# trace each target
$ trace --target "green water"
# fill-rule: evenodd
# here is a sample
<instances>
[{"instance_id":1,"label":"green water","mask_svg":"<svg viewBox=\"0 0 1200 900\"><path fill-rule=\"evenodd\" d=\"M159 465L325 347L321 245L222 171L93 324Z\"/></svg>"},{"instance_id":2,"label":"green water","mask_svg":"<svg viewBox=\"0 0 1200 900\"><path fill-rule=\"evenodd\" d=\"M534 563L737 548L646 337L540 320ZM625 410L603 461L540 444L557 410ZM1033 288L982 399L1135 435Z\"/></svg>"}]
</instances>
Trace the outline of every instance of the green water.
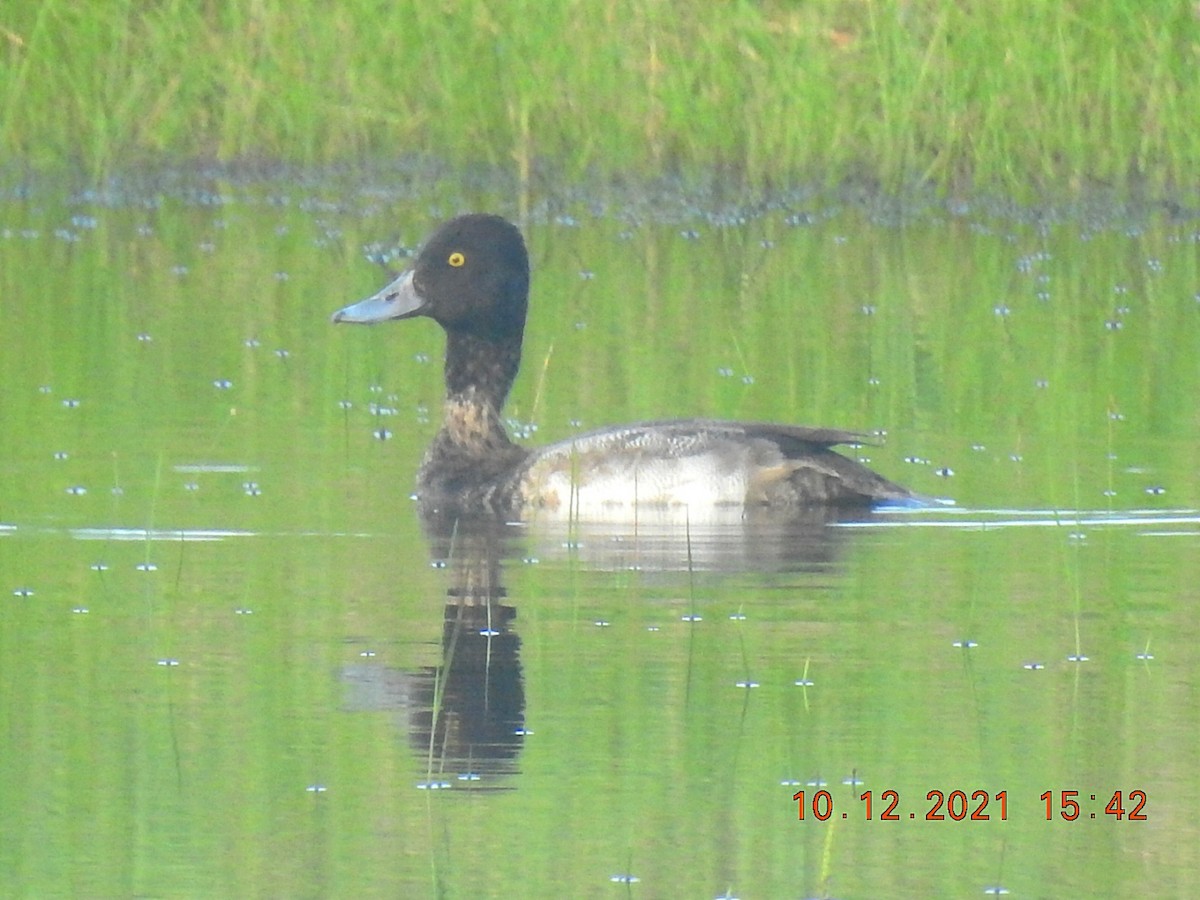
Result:
<instances>
[{"instance_id":1,"label":"green water","mask_svg":"<svg viewBox=\"0 0 1200 900\"><path fill-rule=\"evenodd\" d=\"M999 884L1017 896L1178 896L1196 891L1197 626L1199 320L1198 221L1102 205L1045 213L797 193L738 210L709 197L545 196L526 225L535 272L525 363L508 412L542 443L609 422L704 414L888 431L885 444L860 450L883 474L958 506L846 526L561 531L537 525L496 536L425 534L408 495L439 410L441 336L430 321L360 329L328 325L330 311L379 287L386 273L362 259L364 245L415 244L441 216L472 207L512 212L506 189L391 172L360 179L319 172L303 180L207 180L194 173L94 195L44 183L0 201L0 892L7 896L977 896ZM988 792L990 821L925 821L931 791ZM522 730L463 760L474 702ZM799 821L793 793L827 786L836 816ZM1113 792L1146 792L1145 822L1103 814ZM1079 821L1057 817L1061 790L1084 802ZM880 821L887 789L898 791L900 821ZM858 797L873 790L873 821Z\"/></svg>"}]
</instances>

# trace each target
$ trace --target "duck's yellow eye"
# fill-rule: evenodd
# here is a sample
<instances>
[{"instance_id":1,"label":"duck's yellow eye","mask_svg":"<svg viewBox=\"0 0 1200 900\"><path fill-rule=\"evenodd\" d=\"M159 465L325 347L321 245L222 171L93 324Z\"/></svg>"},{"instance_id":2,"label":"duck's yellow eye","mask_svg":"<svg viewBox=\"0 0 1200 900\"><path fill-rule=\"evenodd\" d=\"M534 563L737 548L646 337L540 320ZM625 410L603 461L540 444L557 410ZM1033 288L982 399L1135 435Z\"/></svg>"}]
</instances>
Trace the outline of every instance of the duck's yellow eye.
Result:
<instances>
[{"instance_id":1,"label":"duck's yellow eye","mask_svg":"<svg viewBox=\"0 0 1200 900\"><path fill-rule=\"evenodd\" d=\"M447 261L449 265L456 268L464 265L466 260L463 253L456 251L450 254Z\"/></svg>"}]
</instances>

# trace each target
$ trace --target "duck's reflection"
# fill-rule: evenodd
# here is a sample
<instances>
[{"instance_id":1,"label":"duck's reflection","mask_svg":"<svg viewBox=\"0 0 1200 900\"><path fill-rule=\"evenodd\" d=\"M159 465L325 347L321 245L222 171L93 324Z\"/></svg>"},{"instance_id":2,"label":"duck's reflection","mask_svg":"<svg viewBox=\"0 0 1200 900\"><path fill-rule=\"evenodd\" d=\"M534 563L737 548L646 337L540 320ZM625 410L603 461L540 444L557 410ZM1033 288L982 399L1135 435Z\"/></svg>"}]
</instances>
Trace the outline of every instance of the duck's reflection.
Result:
<instances>
[{"instance_id":1,"label":"duck's reflection","mask_svg":"<svg viewBox=\"0 0 1200 900\"><path fill-rule=\"evenodd\" d=\"M446 517L425 509L421 518L434 559L443 561L447 578L440 665L404 671L372 665L348 666L342 672L349 709L395 712L407 740L424 763L423 788L510 789L525 735L525 699L519 637L513 628L517 613L502 582L504 560L539 557L545 562L568 558L591 570L636 570L668 578L692 571L725 572L832 572L845 542L860 530L835 527L849 516L860 522L873 513L848 513L825 508L785 516L745 515L726 521L711 518L695 522L648 514L633 522L557 522L550 518L514 524L488 517L473 519Z\"/></svg>"},{"instance_id":2,"label":"duck's reflection","mask_svg":"<svg viewBox=\"0 0 1200 900\"><path fill-rule=\"evenodd\" d=\"M836 564L849 533L836 525L842 522L868 520L879 514L868 510L831 507L792 510L716 508L702 517L690 516L676 507L642 509L633 520L577 520L569 523L550 516L535 516L525 527L528 544L538 558L553 559L568 555L586 568L604 571L636 569L647 572L674 573L693 571L720 573L822 572Z\"/></svg>"},{"instance_id":3,"label":"duck's reflection","mask_svg":"<svg viewBox=\"0 0 1200 900\"><path fill-rule=\"evenodd\" d=\"M515 536L510 526L494 521L444 523L425 521L435 559L444 560L450 583L444 610L441 665L406 671L368 665L347 666L341 675L348 687L347 707L360 710L388 710L400 713L400 725L413 748L425 762L426 776L421 786L431 788L469 787L478 789L512 786L500 777L514 773L524 734L524 690L520 659L520 639L512 629L517 609L505 603L506 592L499 579L505 544Z\"/></svg>"}]
</instances>

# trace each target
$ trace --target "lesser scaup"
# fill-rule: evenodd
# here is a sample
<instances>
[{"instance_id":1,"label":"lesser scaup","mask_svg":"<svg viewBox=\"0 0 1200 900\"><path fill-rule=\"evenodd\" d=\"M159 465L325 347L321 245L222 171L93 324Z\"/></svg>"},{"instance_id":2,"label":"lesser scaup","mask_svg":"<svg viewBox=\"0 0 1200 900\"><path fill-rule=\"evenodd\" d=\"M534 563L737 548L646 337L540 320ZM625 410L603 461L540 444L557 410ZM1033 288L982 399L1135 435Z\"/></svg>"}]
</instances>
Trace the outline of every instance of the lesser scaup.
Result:
<instances>
[{"instance_id":1,"label":"lesser scaup","mask_svg":"<svg viewBox=\"0 0 1200 900\"><path fill-rule=\"evenodd\" d=\"M883 502L912 501L916 495L830 448L837 444L863 444L865 436L840 430L760 423L690 419L646 422L592 430L535 450L511 442L500 414L519 367L530 280L527 250L518 228L498 216L472 213L449 220L432 234L408 270L371 297L335 312L332 322L369 323L423 316L434 319L446 331L445 375L446 395L442 426L427 451L417 479L419 497L425 510L522 516L542 507L591 518L625 514L632 508L666 507L746 509L759 506L802 509L821 506L866 508Z\"/></svg>"}]
</instances>

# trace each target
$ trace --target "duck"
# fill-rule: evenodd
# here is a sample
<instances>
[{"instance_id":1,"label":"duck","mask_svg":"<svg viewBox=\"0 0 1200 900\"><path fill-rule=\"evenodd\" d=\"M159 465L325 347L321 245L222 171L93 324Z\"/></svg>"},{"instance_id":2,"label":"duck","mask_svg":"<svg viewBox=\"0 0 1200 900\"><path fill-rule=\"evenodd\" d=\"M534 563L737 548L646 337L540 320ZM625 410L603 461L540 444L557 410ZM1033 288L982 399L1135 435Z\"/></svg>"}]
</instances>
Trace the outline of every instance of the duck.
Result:
<instances>
[{"instance_id":1,"label":"duck","mask_svg":"<svg viewBox=\"0 0 1200 900\"><path fill-rule=\"evenodd\" d=\"M512 441L501 416L505 401L518 374L529 299L531 265L520 229L501 216L474 212L449 219L427 238L409 268L373 295L333 312L332 323L367 324L424 317L434 320L445 332L443 421L419 465L416 495L423 511L440 514L494 516L520 520L544 511L595 520L653 510L722 511L743 515L756 510L870 509L883 505L919 503L918 495L831 448L871 442L865 435L851 431L762 422L692 418L648 421L598 428L534 449Z\"/></svg>"}]
</instances>

